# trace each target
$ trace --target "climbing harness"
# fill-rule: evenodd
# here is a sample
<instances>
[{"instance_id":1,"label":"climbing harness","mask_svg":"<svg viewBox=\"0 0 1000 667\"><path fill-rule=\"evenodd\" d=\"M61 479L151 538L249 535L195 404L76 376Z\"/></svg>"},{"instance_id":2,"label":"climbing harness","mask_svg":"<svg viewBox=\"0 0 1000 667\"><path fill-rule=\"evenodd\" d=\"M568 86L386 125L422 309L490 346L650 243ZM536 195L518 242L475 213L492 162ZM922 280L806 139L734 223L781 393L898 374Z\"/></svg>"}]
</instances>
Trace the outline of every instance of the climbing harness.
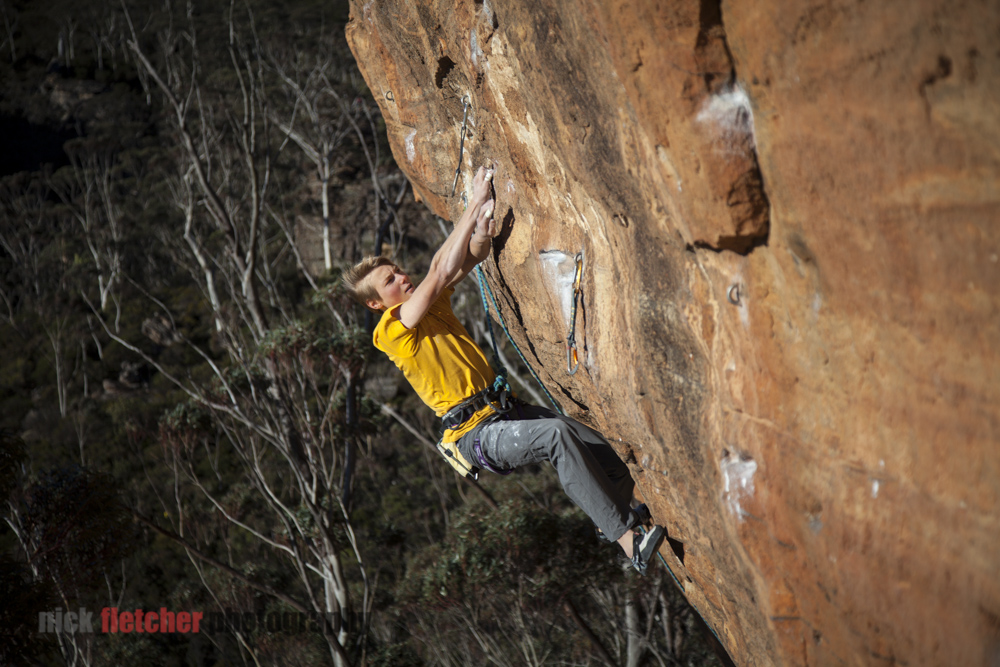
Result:
<instances>
[{"instance_id":1,"label":"climbing harness","mask_svg":"<svg viewBox=\"0 0 1000 667\"><path fill-rule=\"evenodd\" d=\"M488 406L494 411L483 423L487 423L507 416L515 407L521 416L520 401L512 395L503 366L498 363L499 372L492 386L488 387L450 409L441 419L443 431L458 429L484 407ZM453 468L463 476L478 480L478 470L482 468L499 475L509 474L512 470L501 470L492 465L483 455L479 439L475 439L474 446L478 466L470 464L459 451L455 442L443 443L443 439L436 444L439 451Z\"/></svg>"},{"instance_id":2,"label":"climbing harness","mask_svg":"<svg viewBox=\"0 0 1000 667\"><path fill-rule=\"evenodd\" d=\"M460 138L460 146L458 163L455 171L451 196L454 196L461 170L462 163L462 159L464 152L464 143L467 124L468 110L470 103L468 96L464 96L463 99L464 106L462 128Z\"/></svg>"},{"instance_id":3,"label":"climbing harness","mask_svg":"<svg viewBox=\"0 0 1000 667\"><path fill-rule=\"evenodd\" d=\"M583 253L581 252L575 256L576 267L573 288L573 297L570 318L569 329L567 337L567 372L571 375L575 374L579 366L579 360L575 337L576 319L577 308L581 291L580 285L582 276L583 266Z\"/></svg>"},{"instance_id":4,"label":"climbing harness","mask_svg":"<svg viewBox=\"0 0 1000 667\"><path fill-rule=\"evenodd\" d=\"M495 467L488 461L483 453L479 437L474 440L474 450L477 460L481 467L495 474L504 476L513 473L513 468L507 469L499 469Z\"/></svg>"},{"instance_id":5,"label":"climbing harness","mask_svg":"<svg viewBox=\"0 0 1000 667\"><path fill-rule=\"evenodd\" d=\"M508 413L516 405L502 367L497 375L493 385L460 402L441 417L443 430L453 430L458 428L481 410L488 406L496 413L502 415Z\"/></svg>"},{"instance_id":6,"label":"climbing harness","mask_svg":"<svg viewBox=\"0 0 1000 667\"><path fill-rule=\"evenodd\" d=\"M481 410L488 406L494 411L483 423L488 423L497 419L504 418L515 408L520 412L520 405L518 399L512 395L504 367L496 360L496 366L499 370L493 385L464 400L452 408L442 417L442 432L459 428ZM443 438L436 444L439 451L453 468L463 476L478 479L478 468L485 469L496 474L505 475L513 470L499 470L483 456L479 439L475 439L474 446L478 466L470 464L459 451L455 442L443 443Z\"/></svg>"}]
</instances>

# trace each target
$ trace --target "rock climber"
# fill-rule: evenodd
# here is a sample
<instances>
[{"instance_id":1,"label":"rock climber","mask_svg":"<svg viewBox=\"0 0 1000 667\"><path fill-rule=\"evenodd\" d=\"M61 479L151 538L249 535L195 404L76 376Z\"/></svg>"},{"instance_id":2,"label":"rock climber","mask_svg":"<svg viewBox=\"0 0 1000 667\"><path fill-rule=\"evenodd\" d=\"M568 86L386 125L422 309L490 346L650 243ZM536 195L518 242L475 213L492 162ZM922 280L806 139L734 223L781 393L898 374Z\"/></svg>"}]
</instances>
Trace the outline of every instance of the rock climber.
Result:
<instances>
[{"instance_id":1,"label":"rock climber","mask_svg":"<svg viewBox=\"0 0 1000 667\"><path fill-rule=\"evenodd\" d=\"M480 468L503 475L518 467L550 460L568 497L589 516L605 539L619 544L634 568L643 575L665 532L659 525L640 533L639 526L651 522L646 506L630 507L634 484L627 467L600 433L572 419L543 408L507 398L507 393L495 387L495 374L482 351L455 316L449 301L456 285L487 257L498 229L493 217L494 201L490 196L493 171L481 167L474 176L472 198L457 225L434 255L426 279L415 285L404 271L385 257L369 257L343 273L342 281L358 302L382 315L373 333L373 343L399 367L420 398L443 419L443 443L453 443L454 456L462 458L466 468Z\"/></svg>"}]
</instances>

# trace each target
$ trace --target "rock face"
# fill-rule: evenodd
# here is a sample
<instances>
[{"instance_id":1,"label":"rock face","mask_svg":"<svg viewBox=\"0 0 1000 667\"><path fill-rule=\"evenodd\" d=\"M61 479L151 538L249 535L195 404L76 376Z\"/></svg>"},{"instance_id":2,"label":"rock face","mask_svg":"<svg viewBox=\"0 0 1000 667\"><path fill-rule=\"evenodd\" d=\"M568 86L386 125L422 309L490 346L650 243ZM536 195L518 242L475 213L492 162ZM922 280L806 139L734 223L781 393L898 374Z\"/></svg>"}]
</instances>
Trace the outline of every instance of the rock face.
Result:
<instances>
[{"instance_id":1,"label":"rock face","mask_svg":"<svg viewBox=\"0 0 1000 667\"><path fill-rule=\"evenodd\" d=\"M567 411L611 436L657 517L683 546L662 551L688 596L740 665L1000 665L1000 178L1000 3L912 0L875 2L756 0L649 2L354 0L347 37L386 120L394 153L421 198L440 216L457 220L476 165L495 160L498 217L504 225L486 269L510 327L536 369ZM577 332L581 371L568 375L565 351L575 254L585 254ZM451 195L466 101L468 118L458 189Z\"/></svg>"}]
</instances>

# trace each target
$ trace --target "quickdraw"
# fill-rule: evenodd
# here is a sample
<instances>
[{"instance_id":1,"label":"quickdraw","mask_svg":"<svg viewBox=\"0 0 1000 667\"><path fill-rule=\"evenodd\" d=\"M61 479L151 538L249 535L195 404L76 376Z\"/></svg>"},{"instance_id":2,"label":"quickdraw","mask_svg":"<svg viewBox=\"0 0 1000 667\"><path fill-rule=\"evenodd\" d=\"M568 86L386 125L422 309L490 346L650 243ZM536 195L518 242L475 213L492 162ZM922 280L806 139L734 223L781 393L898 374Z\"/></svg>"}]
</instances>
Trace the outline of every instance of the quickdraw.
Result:
<instances>
[{"instance_id":1,"label":"quickdraw","mask_svg":"<svg viewBox=\"0 0 1000 667\"><path fill-rule=\"evenodd\" d=\"M577 308L581 291L580 285L583 271L583 253L581 252L575 256L576 268L573 286L573 299L571 308L569 329L567 339L567 371L571 376L577 372L579 365L579 358L575 338L576 318Z\"/></svg>"},{"instance_id":2,"label":"quickdraw","mask_svg":"<svg viewBox=\"0 0 1000 667\"><path fill-rule=\"evenodd\" d=\"M464 105L462 126L460 138L460 147L458 163L455 171L451 196L454 196L461 170L463 153L464 153L464 143L467 125L468 111L470 103L468 96L464 96L463 101Z\"/></svg>"}]
</instances>

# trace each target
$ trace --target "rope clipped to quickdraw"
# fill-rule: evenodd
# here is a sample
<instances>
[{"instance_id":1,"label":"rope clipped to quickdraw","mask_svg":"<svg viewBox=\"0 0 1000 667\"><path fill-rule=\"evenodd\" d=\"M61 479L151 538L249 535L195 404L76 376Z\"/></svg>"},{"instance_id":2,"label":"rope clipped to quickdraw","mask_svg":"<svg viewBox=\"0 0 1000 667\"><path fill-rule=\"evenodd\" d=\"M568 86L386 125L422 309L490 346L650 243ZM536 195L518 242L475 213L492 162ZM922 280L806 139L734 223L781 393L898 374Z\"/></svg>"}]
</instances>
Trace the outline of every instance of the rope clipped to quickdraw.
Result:
<instances>
[{"instance_id":1,"label":"rope clipped to quickdraw","mask_svg":"<svg viewBox=\"0 0 1000 667\"><path fill-rule=\"evenodd\" d=\"M507 372L500 360L499 352L490 314L490 303L491 301L502 329L521 360L556 411L560 414L564 413L527 360L506 326L501 312L490 288L485 278L481 267L477 265L476 272L480 295L484 310L491 341L494 365L497 375L494 385L494 391L506 390L510 392L509 383L506 378ZM470 103L469 96L463 97L464 107L458 161L454 176L451 196L454 196L461 171L468 114ZM463 204L467 207L468 201L464 191L462 197Z\"/></svg>"},{"instance_id":2,"label":"rope clipped to quickdraw","mask_svg":"<svg viewBox=\"0 0 1000 667\"><path fill-rule=\"evenodd\" d=\"M565 414L526 359L520 348L514 340L504 321L502 314L497 304L491 289L480 266L476 266L476 273L480 294L485 313L495 360L498 368L502 369L505 375L505 369L499 361L499 352L490 314L490 302L495 310L500 325L522 362L554 408L560 414ZM489 295L489 302L486 300Z\"/></svg>"},{"instance_id":3,"label":"rope clipped to quickdraw","mask_svg":"<svg viewBox=\"0 0 1000 667\"><path fill-rule=\"evenodd\" d=\"M575 256L576 267L573 288L573 295L570 319L569 329L567 337L567 371L571 376L577 372L579 365L579 358L577 349L575 336L577 308L581 291L581 281L583 269L583 253L581 252Z\"/></svg>"}]
</instances>

